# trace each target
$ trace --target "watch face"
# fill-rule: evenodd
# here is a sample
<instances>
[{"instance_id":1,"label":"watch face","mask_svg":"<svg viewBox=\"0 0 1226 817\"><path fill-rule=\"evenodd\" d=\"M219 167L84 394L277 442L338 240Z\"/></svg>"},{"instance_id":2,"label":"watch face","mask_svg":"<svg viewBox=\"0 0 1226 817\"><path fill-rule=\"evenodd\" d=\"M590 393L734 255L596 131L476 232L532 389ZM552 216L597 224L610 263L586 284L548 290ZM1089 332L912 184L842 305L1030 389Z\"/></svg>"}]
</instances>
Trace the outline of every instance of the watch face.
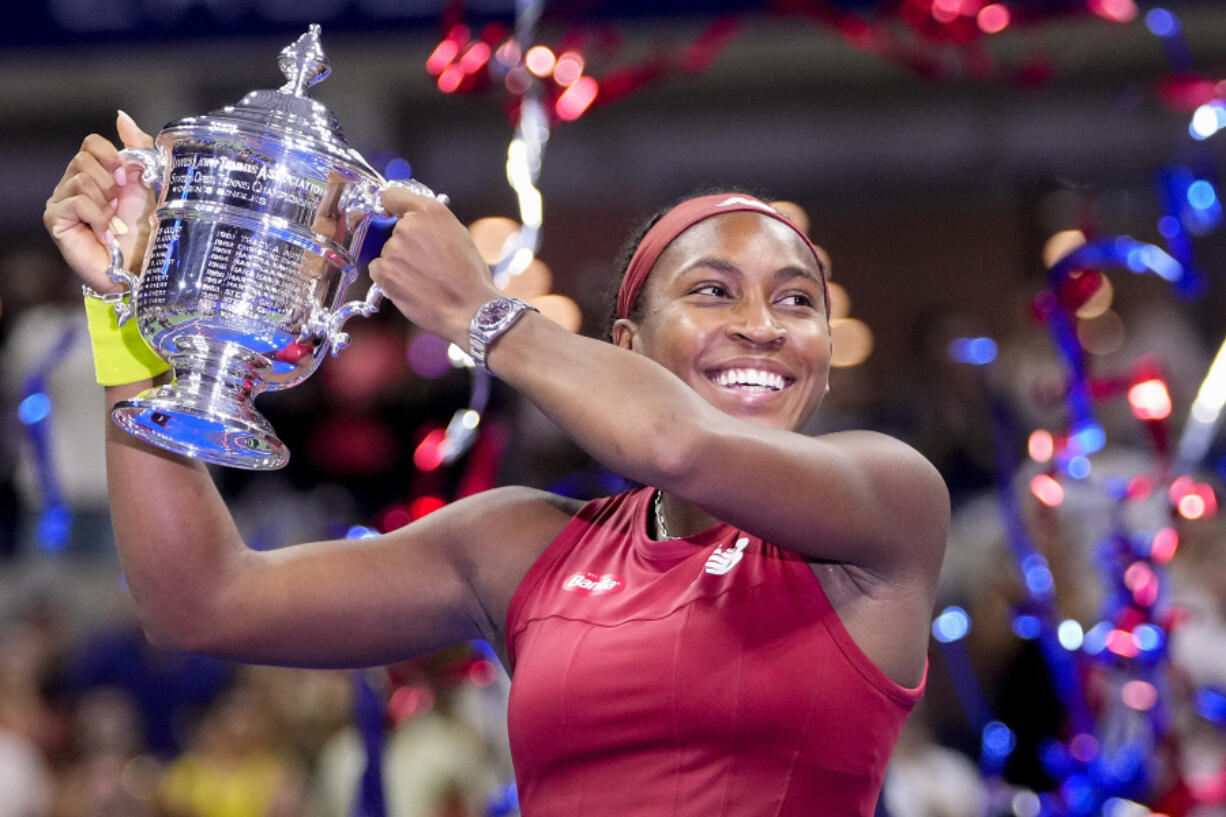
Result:
<instances>
[{"instance_id":1,"label":"watch face","mask_svg":"<svg viewBox=\"0 0 1226 817\"><path fill-rule=\"evenodd\" d=\"M482 309L479 323L483 326L491 326L495 325L505 318L511 311L513 307L513 303L508 299L503 298L492 302L485 305Z\"/></svg>"}]
</instances>

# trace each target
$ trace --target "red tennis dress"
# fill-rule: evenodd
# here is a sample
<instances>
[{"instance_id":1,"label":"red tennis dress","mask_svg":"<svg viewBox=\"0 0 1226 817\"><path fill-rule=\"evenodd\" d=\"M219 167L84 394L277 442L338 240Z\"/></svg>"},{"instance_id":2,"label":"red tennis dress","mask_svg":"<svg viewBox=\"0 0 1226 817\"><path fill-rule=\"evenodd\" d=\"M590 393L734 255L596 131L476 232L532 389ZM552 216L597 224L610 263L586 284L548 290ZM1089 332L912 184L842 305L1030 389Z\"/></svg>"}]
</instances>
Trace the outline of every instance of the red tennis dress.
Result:
<instances>
[{"instance_id":1,"label":"red tennis dress","mask_svg":"<svg viewBox=\"0 0 1226 817\"><path fill-rule=\"evenodd\" d=\"M905 718L923 692L893 683L863 654L839 621L818 580L801 557L722 524L686 539L656 542L646 536L652 488L588 502L533 565L513 596L508 615L508 650L514 674L509 709L510 739L523 817L871 817L887 762Z\"/></svg>"}]
</instances>

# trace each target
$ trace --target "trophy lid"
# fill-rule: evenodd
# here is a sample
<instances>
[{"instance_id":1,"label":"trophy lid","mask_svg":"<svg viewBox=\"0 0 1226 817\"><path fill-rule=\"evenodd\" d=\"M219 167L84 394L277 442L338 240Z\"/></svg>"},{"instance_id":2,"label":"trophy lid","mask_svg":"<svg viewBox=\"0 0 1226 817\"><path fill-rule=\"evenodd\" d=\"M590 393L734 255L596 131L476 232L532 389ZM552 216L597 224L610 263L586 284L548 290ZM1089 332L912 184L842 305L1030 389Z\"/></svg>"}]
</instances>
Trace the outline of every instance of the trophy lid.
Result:
<instances>
[{"instance_id":1,"label":"trophy lid","mask_svg":"<svg viewBox=\"0 0 1226 817\"><path fill-rule=\"evenodd\" d=\"M207 117L184 120L182 123L223 124L255 129L300 148L309 153L321 154L338 159L378 178L377 174L359 153L347 143L339 121L324 105L307 95L307 90L327 77L332 70L320 44L320 25L312 24L306 32L280 52L277 62L287 80L279 89L254 90L245 95L238 103L210 112Z\"/></svg>"}]
</instances>

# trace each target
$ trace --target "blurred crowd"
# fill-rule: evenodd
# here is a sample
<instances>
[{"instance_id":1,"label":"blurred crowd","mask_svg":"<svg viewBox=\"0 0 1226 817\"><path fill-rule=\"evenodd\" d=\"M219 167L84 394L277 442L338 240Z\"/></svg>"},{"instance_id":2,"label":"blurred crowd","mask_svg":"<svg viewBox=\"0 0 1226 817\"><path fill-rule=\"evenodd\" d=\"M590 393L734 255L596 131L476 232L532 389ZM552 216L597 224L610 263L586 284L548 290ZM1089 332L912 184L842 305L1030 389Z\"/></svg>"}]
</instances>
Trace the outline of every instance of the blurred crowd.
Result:
<instances>
[{"instance_id":1,"label":"blurred crowd","mask_svg":"<svg viewBox=\"0 0 1226 817\"><path fill-rule=\"evenodd\" d=\"M0 815L7 817L337 817L380 813L363 807L363 781L373 756L387 816L480 817L490 814L511 775L500 724L506 682L488 658L465 646L393 667L357 672L242 666L197 655L172 652L149 645L114 588L111 616L102 615L84 626L71 624L71 607L58 599L73 579L57 571L43 576L58 583L9 613L0 632ZM360 717L354 700L366 688L381 705ZM366 733L379 736L373 748Z\"/></svg>"}]
</instances>

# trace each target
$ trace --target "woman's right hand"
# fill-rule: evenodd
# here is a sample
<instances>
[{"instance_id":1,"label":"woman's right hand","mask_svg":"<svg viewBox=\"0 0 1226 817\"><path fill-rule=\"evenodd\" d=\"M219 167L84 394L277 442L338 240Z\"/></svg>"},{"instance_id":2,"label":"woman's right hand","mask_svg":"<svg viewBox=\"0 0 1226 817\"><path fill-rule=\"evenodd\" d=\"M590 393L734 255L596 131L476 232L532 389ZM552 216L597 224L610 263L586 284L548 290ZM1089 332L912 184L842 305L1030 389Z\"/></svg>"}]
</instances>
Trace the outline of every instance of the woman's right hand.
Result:
<instances>
[{"instance_id":1,"label":"woman's right hand","mask_svg":"<svg viewBox=\"0 0 1226 817\"><path fill-rule=\"evenodd\" d=\"M117 292L124 288L107 275L110 259L109 244L112 237L117 239L126 264L132 271L142 258L150 230L150 216L156 200L152 192L140 182L139 164L123 162L115 145L99 134L90 134L84 141L48 200L44 213L44 224L69 267L88 285L99 292ZM139 128L131 118L121 112L117 118L117 131L125 147L153 146L153 138Z\"/></svg>"}]
</instances>

